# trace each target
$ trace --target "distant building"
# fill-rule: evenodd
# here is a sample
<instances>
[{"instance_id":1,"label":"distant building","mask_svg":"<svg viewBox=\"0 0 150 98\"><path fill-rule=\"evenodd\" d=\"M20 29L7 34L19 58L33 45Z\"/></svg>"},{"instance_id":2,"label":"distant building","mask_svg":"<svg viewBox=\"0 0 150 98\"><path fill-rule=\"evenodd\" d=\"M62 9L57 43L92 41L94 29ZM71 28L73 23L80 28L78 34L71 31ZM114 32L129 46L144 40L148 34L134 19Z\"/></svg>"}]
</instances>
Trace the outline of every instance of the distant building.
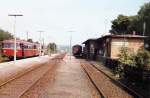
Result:
<instances>
[{"instance_id":1,"label":"distant building","mask_svg":"<svg viewBox=\"0 0 150 98\"><path fill-rule=\"evenodd\" d=\"M121 47L126 47L130 49L134 52L136 53L140 48L144 47L144 39L146 38L145 36L133 35L108 35L101 37L97 39L90 39L82 43L85 44L85 54L87 54L86 57L87 58L91 59L95 59L99 57L100 56L111 58L113 59L117 59L120 52Z\"/></svg>"}]
</instances>

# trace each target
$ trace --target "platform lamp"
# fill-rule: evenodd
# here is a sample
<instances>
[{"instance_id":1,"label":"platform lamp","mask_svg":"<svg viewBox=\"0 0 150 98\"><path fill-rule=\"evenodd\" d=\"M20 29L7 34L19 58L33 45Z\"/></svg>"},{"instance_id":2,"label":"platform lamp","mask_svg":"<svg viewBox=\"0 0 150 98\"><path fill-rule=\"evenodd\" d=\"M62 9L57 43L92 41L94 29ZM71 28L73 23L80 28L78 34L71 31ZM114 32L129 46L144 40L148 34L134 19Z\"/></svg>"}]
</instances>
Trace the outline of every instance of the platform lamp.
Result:
<instances>
[{"instance_id":1,"label":"platform lamp","mask_svg":"<svg viewBox=\"0 0 150 98\"><path fill-rule=\"evenodd\" d=\"M14 31L14 63L16 63L16 17L20 16L24 16L21 14L11 14L7 15L10 16L14 17L14 29L13 27Z\"/></svg>"}]
</instances>

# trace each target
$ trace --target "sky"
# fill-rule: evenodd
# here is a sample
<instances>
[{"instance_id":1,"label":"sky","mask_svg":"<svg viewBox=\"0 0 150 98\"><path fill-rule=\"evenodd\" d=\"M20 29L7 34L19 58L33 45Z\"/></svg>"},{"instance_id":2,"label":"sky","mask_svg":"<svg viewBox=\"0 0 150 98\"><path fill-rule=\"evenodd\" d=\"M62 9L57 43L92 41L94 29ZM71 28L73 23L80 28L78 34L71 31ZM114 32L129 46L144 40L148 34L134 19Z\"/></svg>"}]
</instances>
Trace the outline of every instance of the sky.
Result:
<instances>
[{"instance_id":1,"label":"sky","mask_svg":"<svg viewBox=\"0 0 150 98\"><path fill-rule=\"evenodd\" d=\"M111 27L111 21L116 18L119 14L130 15L136 15L138 11L142 5L150 0L0 0L0 5L1 3L0 10L1 13L0 18L0 28L13 34L14 17L11 17L7 15L10 14L21 14L24 16L20 17L16 17L16 29L17 37L21 38L22 39L26 39L27 37L27 31L28 33L28 37L33 39L35 41L39 41L39 31L43 31L41 37L44 39L45 43L54 42L59 45L69 45L70 41L70 37L72 34L72 45L77 44L81 44L81 43L89 38L96 38L109 33L107 33Z\"/></svg>"}]
</instances>

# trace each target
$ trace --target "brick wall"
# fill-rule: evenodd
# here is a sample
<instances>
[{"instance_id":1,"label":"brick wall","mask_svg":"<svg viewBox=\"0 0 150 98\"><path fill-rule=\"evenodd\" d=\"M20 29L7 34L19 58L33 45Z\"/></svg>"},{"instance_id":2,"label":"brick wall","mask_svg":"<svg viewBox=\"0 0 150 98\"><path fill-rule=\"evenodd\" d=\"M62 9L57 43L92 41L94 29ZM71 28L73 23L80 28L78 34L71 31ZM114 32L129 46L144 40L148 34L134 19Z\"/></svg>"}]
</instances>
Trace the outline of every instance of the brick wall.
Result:
<instances>
[{"instance_id":1,"label":"brick wall","mask_svg":"<svg viewBox=\"0 0 150 98\"><path fill-rule=\"evenodd\" d=\"M117 38L113 38L111 41L111 53L110 57L113 58L118 58L118 55L120 52L121 47L125 47L123 46L130 48L131 50L132 51L136 53L138 50L144 46L144 40L142 39L135 39L131 38L129 39Z\"/></svg>"}]
</instances>

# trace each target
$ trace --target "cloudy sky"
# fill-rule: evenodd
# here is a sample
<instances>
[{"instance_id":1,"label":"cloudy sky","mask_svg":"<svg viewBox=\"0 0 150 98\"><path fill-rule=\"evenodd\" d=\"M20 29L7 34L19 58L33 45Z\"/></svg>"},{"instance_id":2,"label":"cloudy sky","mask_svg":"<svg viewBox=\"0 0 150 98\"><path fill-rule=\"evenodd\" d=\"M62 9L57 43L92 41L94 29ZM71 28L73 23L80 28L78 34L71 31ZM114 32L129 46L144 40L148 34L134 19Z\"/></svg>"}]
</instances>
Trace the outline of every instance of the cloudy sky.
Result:
<instances>
[{"instance_id":1,"label":"cloudy sky","mask_svg":"<svg viewBox=\"0 0 150 98\"><path fill-rule=\"evenodd\" d=\"M17 17L17 26L16 24L17 37L19 37L22 39L26 39L26 32L29 32L29 38L35 39L33 40L38 42L39 38L39 30L43 30L42 36L45 40L46 43L51 42L55 42L58 44L64 45L68 45L69 43L70 33L72 33L73 38L72 41L73 44L79 44L81 43L88 38L92 38L99 37L102 35L107 34L108 30L110 29L111 21L112 20L117 17L118 14L133 15L135 15L140 8L140 6L149 1L150 0L0 0L0 5L1 3L0 10L1 13L0 18L0 28L1 28L12 33L13 35L13 26L14 18L12 17L8 17L8 14L22 14L25 16L21 17Z\"/></svg>"}]
</instances>

